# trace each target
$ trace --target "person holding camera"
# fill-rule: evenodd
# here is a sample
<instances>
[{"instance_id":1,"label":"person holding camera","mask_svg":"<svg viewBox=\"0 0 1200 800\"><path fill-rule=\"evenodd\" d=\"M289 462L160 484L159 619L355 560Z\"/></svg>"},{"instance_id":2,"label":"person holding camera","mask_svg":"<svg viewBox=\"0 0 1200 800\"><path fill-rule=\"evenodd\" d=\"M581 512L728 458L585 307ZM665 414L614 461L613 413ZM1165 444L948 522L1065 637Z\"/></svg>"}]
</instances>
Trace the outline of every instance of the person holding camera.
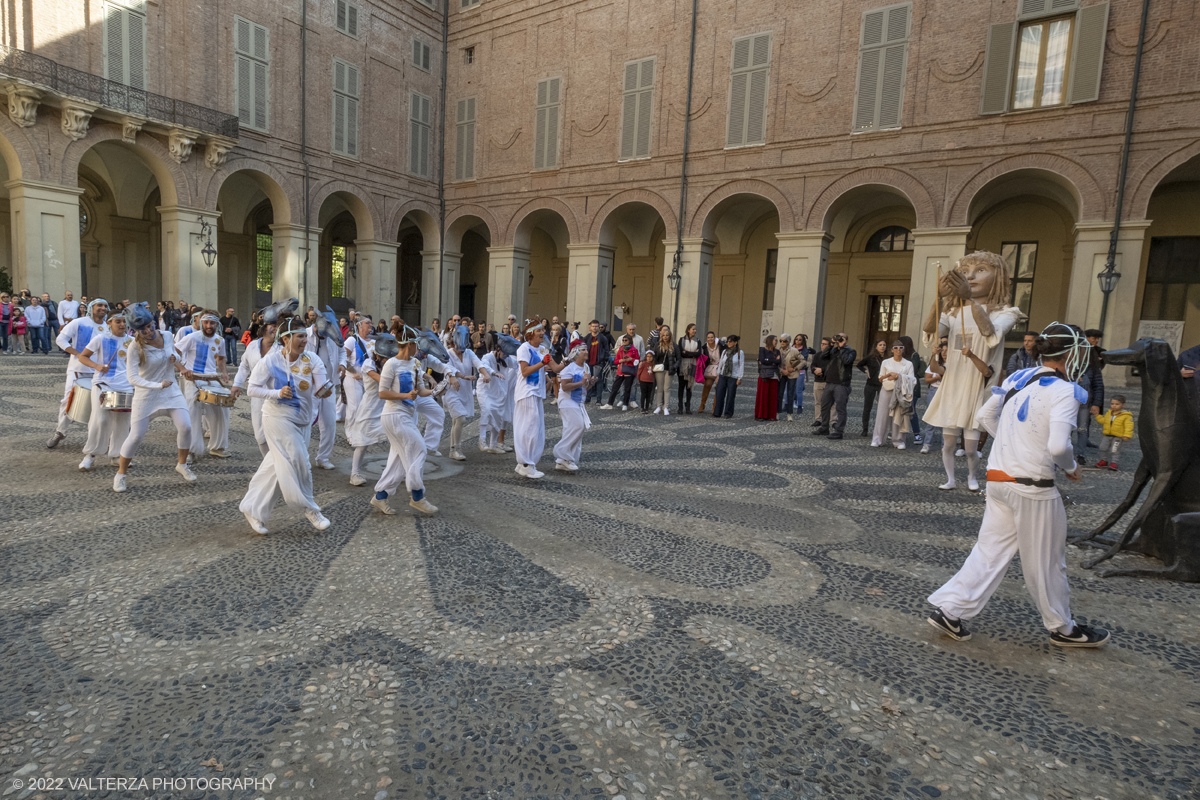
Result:
<instances>
[{"instance_id":1,"label":"person holding camera","mask_svg":"<svg viewBox=\"0 0 1200 800\"><path fill-rule=\"evenodd\" d=\"M847 415L847 407L856 356L856 351L849 347L845 332L833 336L829 352L828 365L825 370L826 386L821 398L821 418L824 424L815 431L816 435L827 435L829 439L838 440L843 438ZM836 421L830 412L836 407Z\"/></svg>"}]
</instances>

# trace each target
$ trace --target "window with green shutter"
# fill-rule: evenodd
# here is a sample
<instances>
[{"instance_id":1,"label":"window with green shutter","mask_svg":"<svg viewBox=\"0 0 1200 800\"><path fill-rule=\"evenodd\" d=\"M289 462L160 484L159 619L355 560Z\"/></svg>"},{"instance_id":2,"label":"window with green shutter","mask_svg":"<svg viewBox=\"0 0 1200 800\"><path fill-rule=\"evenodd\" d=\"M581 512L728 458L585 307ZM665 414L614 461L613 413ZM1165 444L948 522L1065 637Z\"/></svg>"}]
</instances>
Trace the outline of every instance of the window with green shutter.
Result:
<instances>
[{"instance_id":1,"label":"window with green shutter","mask_svg":"<svg viewBox=\"0 0 1200 800\"><path fill-rule=\"evenodd\" d=\"M475 157L476 97L458 100L456 112L455 176L455 180L462 181L475 179Z\"/></svg>"},{"instance_id":2,"label":"window with green shutter","mask_svg":"<svg viewBox=\"0 0 1200 800\"><path fill-rule=\"evenodd\" d=\"M856 133L893 129L901 126L911 22L911 3L868 10L864 12L861 26L859 60L853 114L852 131Z\"/></svg>"},{"instance_id":3,"label":"window with green shutter","mask_svg":"<svg viewBox=\"0 0 1200 800\"><path fill-rule=\"evenodd\" d=\"M534 145L535 145L534 170L557 168L559 164L559 136L561 108L561 78L555 77L539 81L537 85Z\"/></svg>"},{"instance_id":4,"label":"window with green shutter","mask_svg":"<svg viewBox=\"0 0 1200 800\"><path fill-rule=\"evenodd\" d=\"M359 7L348 0L336 0L335 7L335 28L339 31L357 39L359 32Z\"/></svg>"},{"instance_id":5,"label":"window with green shutter","mask_svg":"<svg viewBox=\"0 0 1200 800\"><path fill-rule=\"evenodd\" d=\"M235 106L241 127L267 132L269 128L269 33L267 28L235 15L234 22L235 75Z\"/></svg>"},{"instance_id":6,"label":"window with green shutter","mask_svg":"<svg viewBox=\"0 0 1200 800\"><path fill-rule=\"evenodd\" d=\"M426 72L430 71L431 57L431 50L428 44L419 39L414 38L413 45L412 61L413 65Z\"/></svg>"},{"instance_id":7,"label":"window with green shutter","mask_svg":"<svg viewBox=\"0 0 1200 800\"><path fill-rule=\"evenodd\" d=\"M340 59L334 59L333 92L333 153L354 158L359 157L358 134L359 105L361 92L361 84L359 68Z\"/></svg>"},{"instance_id":8,"label":"window with green shutter","mask_svg":"<svg viewBox=\"0 0 1200 800\"><path fill-rule=\"evenodd\" d=\"M623 92L621 119L619 161L647 158L651 157L651 138L653 114L653 97L655 77L656 59L652 57L626 63L624 69Z\"/></svg>"},{"instance_id":9,"label":"window with green shutter","mask_svg":"<svg viewBox=\"0 0 1200 800\"><path fill-rule=\"evenodd\" d=\"M410 173L417 177L430 178L430 151L432 116L432 106L430 98L414 91L410 98L410 118L409 165Z\"/></svg>"},{"instance_id":10,"label":"window with green shutter","mask_svg":"<svg viewBox=\"0 0 1200 800\"><path fill-rule=\"evenodd\" d=\"M104 5L103 44L104 77L137 89L146 89L146 20L144 4L139 2L126 4L111 2Z\"/></svg>"},{"instance_id":11,"label":"window with green shutter","mask_svg":"<svg viewBox=\"0 0 1200 800\"><path fill-rule=\"evenodd\" d=\"M762 33L735 39L732 44L731 72L726 147L729 148L765 144L766 112L772 44L772 33Z\"/></svg>"}]
</instances>

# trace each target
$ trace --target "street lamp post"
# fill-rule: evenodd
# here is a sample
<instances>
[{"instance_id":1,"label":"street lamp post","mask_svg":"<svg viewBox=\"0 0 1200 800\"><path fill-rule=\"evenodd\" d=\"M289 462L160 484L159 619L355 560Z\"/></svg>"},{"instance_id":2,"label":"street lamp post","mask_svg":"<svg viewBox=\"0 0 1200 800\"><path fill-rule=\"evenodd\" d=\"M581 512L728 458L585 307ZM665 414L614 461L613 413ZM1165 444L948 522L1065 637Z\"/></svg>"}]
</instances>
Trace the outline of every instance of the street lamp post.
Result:
<instances>
[{"instance_id":1,"label":"street lamp post","mask_svg":"<svg viewBox=\"0 0 1200 800\"><path fill-rule=\"evenodd\" d=\"M672 324L672 331L676 330L678 325L679 291L681 280L680 267L682 260L682 242L674 255L672 269L668 277L668 284L674 296Z\"/></svg>"},{"instance_id":2,"label":"street lamp post","mask_svg":"<svg viewBox=\"0 0 1200 800\"><path fill-rule=\"evenodd\" d=\"M1099 330L1105 331L1106 319L1110 296L1115 289L1121 277L1121 273L1115 270L1115 259L1111 252L1104 269L1096 275L1103 295L1099 325Z\"/></svg>"},{"instance_id":3,"label":"street lamp post","mask_svg":"<svg viewBox=\"0 0 1200 800\"><path fill-rule=\"evenodd\" d=\"M213 245L211 236L212 232L212 227L202 216L197 217L201 230L199 236L205 242L201 251L205 264L210 268L214 266L217 255L217 251Z\"/></svg>"}]
</instances>

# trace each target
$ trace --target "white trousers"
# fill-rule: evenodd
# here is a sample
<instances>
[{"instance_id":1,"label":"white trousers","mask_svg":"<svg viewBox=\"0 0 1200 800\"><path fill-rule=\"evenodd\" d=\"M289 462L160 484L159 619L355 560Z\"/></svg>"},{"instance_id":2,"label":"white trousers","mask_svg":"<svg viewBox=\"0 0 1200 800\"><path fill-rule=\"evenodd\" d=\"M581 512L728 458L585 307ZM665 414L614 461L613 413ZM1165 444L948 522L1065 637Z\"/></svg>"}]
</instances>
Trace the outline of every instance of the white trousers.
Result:
<instances>
[{"instance_id":1,"label":"white trousers","mask_svg":"<svg viewBox=\"0 0 1200 800\"><path fill-rule=\"evenodd\" d=\"M413 418L406 414L383 414L381 419L383 428L388 438L390 445L388 461L375 487L376 492L386 492L388 496L393 496L403 478L409 492L424 490L423 475L427 444L422 438Z\"/></svg>"},{"instance_id":2,"label":"white trousers","mask_svg":"<svg viewBox=\"0 0 1200 800\"><path fill-rule=\"evenodd\" d=\"M513 425L514 435L513 447L518 465L536 465L544 453L545 437L544 410L542 398L536 397L526 397L516 400Z\"/></svg>"},{"instance_id":3,"label":"white trousers","mask_svg":"<svg viewBox=\"0 0 1200 800\"><path fill-rule=\"evenodd\" d=\"M269 520L278 490L287 505L305 510L320 510L313 497L312 476L308 453L309 425L300 426L280 417L264 416L263 427L269 449L250 483L246 494L239 505L239 510L264 523Z\"/></svg>"},{"instance_id":4,"label":"white trousers","mask_svg":"<svg viewBox=\"0 0 1200 800\"><path fill-rule=\"evenodd\" d=\"M317 424L319 435L317 454L317 461L325 461L331 458L333 451L337 430L336 407L336 390L327 397L323 398L314 398L314 405L317 415Z\"/></svg>"},{"instance_id":5,"label":"white trousers","mask_svg":"<svg viewBox=\"0 0 1200 800\"><path fill-rule=\"evenodd\" d=\"M101 407L101 395L103 390L94 383L91 394L92 400L92 408L88 426L88 438L83 450L86 455L99 456L107 454L111 458L119 457L122 446L129 433L131 413L110 411Z\"/></svg>"},{"instance_id":6,"label":"white trousers","mask_svg":"<svg viewBox=\"0 0 1200 800\"><path fill-rule=\"evenodd\" d=\"M205 423L209 433L209 445L211 449L224 450L228 448L228 427L229 412L228 408L200 402L198 395L199 390L194 381L184 381L184 396L190 420L192 435L189 450L196 457L203 455L205 450L203 427Z\"/></svg>"},{"instance_id":7,"label":"white trousers","mask_svg":"<svg viewBox=\"0 0 1200 800\"><path fill-rule=\"evenodd\" d=\"M57 428L56 429L59 433L66 434L73 420L67 415L68 403L71 390L79 375L74 371L68 371L66 375L64 392L60 404ZM93 408L95 408L95 396L93 392Z\"/></svg>"},{"instance_id":8,"label":"white trousers","mask_svg":"<svg viewBox=\"0 0 1200 800\"><path fill-rule=\"evenodd\" d=\"M266 437L263 429L262 416L262 412L264 401L262 398L250 397L250 406L252 426L253 431L256 441L261 445L266 443Z\"/></svg>"},{"instance_id":9,"label":"white trousers","mask_svg":"<svg viewBox=\"0 0 1200 800\"><path fill-rule=\"evenodd\" d=\"M364 389L363 385L363 381L357 379L348 372L342 383L344 398L344 411L343 420L347 422L353 420L360 400L362 398ZM364 363L364 369L368 366Z\"/></svg>"},{"instance_id":10,"label":"white trousers","mask_svg":"<svg viewBox=\"0 0 1200 800\"><path fill-rule=\"evenodd\" d=\"M560 408L560 414L562 421L562 434L560 440L553 449L556 462L561 461L577 465L581 456L583 434L590 426L590 421L584 408Z\"/></svg>"},{"instance_id":11,"label":"white trousers","mask_svg":"<svg viewBox=\"0 0 1200 800\"><path fill-rule=\"evenodd\" d=\"M929 597L928 601L952 618L970 619L978 615L999 586L1014 555L1020 553L1026 586L1042 616L1044 626L1051 631L1069 632L1074 625L1069 609L1069 591L1065 559L1067 520L1061 497L1033 498L1017 491L1011 483L988 482L986 505L978 540L963 566L953 578Z\"/></svg>"},{"instance_id":12,"label":"white trousers","mask_svg":"<svg viewBox=\"0 0 1200 800\"><path fill-rule=\"evenodd\" d=\"M436 451L438 447L445 425L446 412L436 401L432 396L418 396L415 401L416 409L419 416L425 420L424 438L425 446L428 451Z\"/></svg>"},{"instance_id":13,"label":"white trousers","mask_svg":"<svg viewBox=\"0 0 1200 800\"><path fill-rule=\"evenodd\" d=\"M497 435L505 429L505 422L503 417L504 411L503 401L497 402L481 397L480 406L479 439L483 443L492 432Z\"/></svg>"},{"instance_id":14,"label":"white trousers","mask_svg":"<svg viewBox=\"0 0 1200 800\"><path fill-rule=\"evenodd\" d=\"M188 413L183 409L173 408L157 412L139 420L131 421L128 434L121 447L120 456L129 459L134 458L147 432L151 421L155 416L166 415L170 417L176 428L177 435L176 450L189 448L192 439L193 431Z\"/></svg>"}]
</instances>

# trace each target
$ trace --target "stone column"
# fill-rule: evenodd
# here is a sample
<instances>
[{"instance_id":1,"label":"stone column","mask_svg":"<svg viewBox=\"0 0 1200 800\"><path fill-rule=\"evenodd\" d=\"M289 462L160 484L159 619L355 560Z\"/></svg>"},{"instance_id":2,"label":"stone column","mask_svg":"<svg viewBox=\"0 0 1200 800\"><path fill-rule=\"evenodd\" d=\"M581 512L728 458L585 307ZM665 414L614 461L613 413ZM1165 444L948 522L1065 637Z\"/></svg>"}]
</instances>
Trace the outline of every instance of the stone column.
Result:
<instances>
[{"instance_id":1,"label":"stone column","mask_svg":"<svg viewBox=\"0 0 1200 800\"><path fill-rule=\"evenodd\" d=\"M823 231L781 232L776 235L779 243L774 302L774 330L790 332L793 336L800 333L808 335L810 347L819 342L822 332L829 244L833 236Z\"/></svg>"},{"instance_id":2,"label":"stone column","mask_svg":"<svg viewBox=\"0 0 1200 800\"><path fill-rule=\"evenodd\" d=\"M939 267L943 273L949 271L966 253L966 240L971 230L969 226L947 228L915 229L909 293L906 299L907 308L904 317L903 329L906 335L910 336L921 352L927 356L932 349L923 344L922 325L936 297Z\"/></svg>"},{"instance_id":3,"label":"stone column","mask_svg":"<svg viewBox=\"0 0 1200 800\"><path fill-rule=\"evenodd\" d=\"M716 243L703 238L686 238L682 240L683 248L679 270L680 284L678 291L673 293L669 285L677 241L665 241L664 255L665 263L661 316L670 323L672 332L680 331L680 324L695 322L698 331L707 332L711 295L713 253Z\"/></svg>"},{"instance_id":4,"label":"stone column","mask_svg":"<svg viewBox=\"0 0 1200 800\"><path fill-rule=\"evenodd\" d=\"M445 251L442 260L441 299L440 306L448 317L460 312L459 306L460 302L459 289L460 285L462 253Z\"/></svg>"},{"instance_id":5,"label":"stone column","mask_svg":"<svg viewBox=\"0 0 1200 800\"><path fill-rule=\"evenodd\" d=\"M273 265L272 300L277 301L294 297L300 300L299 308L304 311L310 305L316 306L319 295L318 285L319 267L319 239L321 230L317 228L308 228L307 245L304 226L284 223L270 225L273 237ZM307 287L302 279L305 268L305 253L310 253L307 271Z\"/></svg>"},{"instance_id":6,"label":"stone column","mask_svg":"<svg viewBox=\"0 0 1200 800\"><path fill-rule=\"evenodd\" d=\"M525 316L525 304L528 285L530 250L513 247L489 247L489 294L487 307L488 311L486 320L505 320L509 314L514 315L519 323L523 323Z\"/></svg>"},{"instance_id":7,"label":"stone column","mask_svg":"<svg viewBox=\"0 0 1200 800\"><path fill-rule=\"evenodd\" d=\"M579 321L584 325L593 318L608 322L612 317L612 289L615 250L611 247L601 244L568 245L569 256L566 319Z\"/></svg>"},{"instance_id":8,"label":"stone column","mask_svg":"<svg viewBox=\"0 0 1200 800\"><path fill-rule=\"evenodd\" d=\"M422 258L421 299L421 318L418 325L429 326L433 318L439 318L445 324L441 306L442 296L441 255L438 250L421 250L420 254ZM413 324L406 319L406 324Z\"/></svg>"},{"instance_id":9,"label":"stone column","mask_svg":"<svg viewBox=\"0 0 1200 800\"><path fill-rule=\"evenodd\" d=\"M12 180L5 184L10 193L13 257L13 289L17 292L27 288L36 296L47 292L57 301L68 289L78 297L83 293L83 279L80 260L79 199L84 189L26 180Z\"/></svg>"},{"instance_id":10,"label":"stone column","mask_svg":"<svg viewBox=\"0 0 1200 800\"><path fill-rule=\"evenodd\" d=\"M396 269L399 244L395 242L361 239L355 241L357 260L357 278L355 290L356 309L369 314L376 320L386 320L396 313L397 305Z\"/></svg>"},{"instance_id":11,"label":"stone column","mask_svg":"<svg viewBox=\"0 0 1200 800\"><path fill-rule=\"evenodd\" d=\"M162 243L163 297L180 298L205 308L215 308L218 302L216 261L212 267L206 266L202 253L206 240L202 235L201 218L210 225L212 244L215 250L218 242L217 229L220 212L181 206L159 206L158 210L161 217Z\"/></svg>"}]
</instances>

